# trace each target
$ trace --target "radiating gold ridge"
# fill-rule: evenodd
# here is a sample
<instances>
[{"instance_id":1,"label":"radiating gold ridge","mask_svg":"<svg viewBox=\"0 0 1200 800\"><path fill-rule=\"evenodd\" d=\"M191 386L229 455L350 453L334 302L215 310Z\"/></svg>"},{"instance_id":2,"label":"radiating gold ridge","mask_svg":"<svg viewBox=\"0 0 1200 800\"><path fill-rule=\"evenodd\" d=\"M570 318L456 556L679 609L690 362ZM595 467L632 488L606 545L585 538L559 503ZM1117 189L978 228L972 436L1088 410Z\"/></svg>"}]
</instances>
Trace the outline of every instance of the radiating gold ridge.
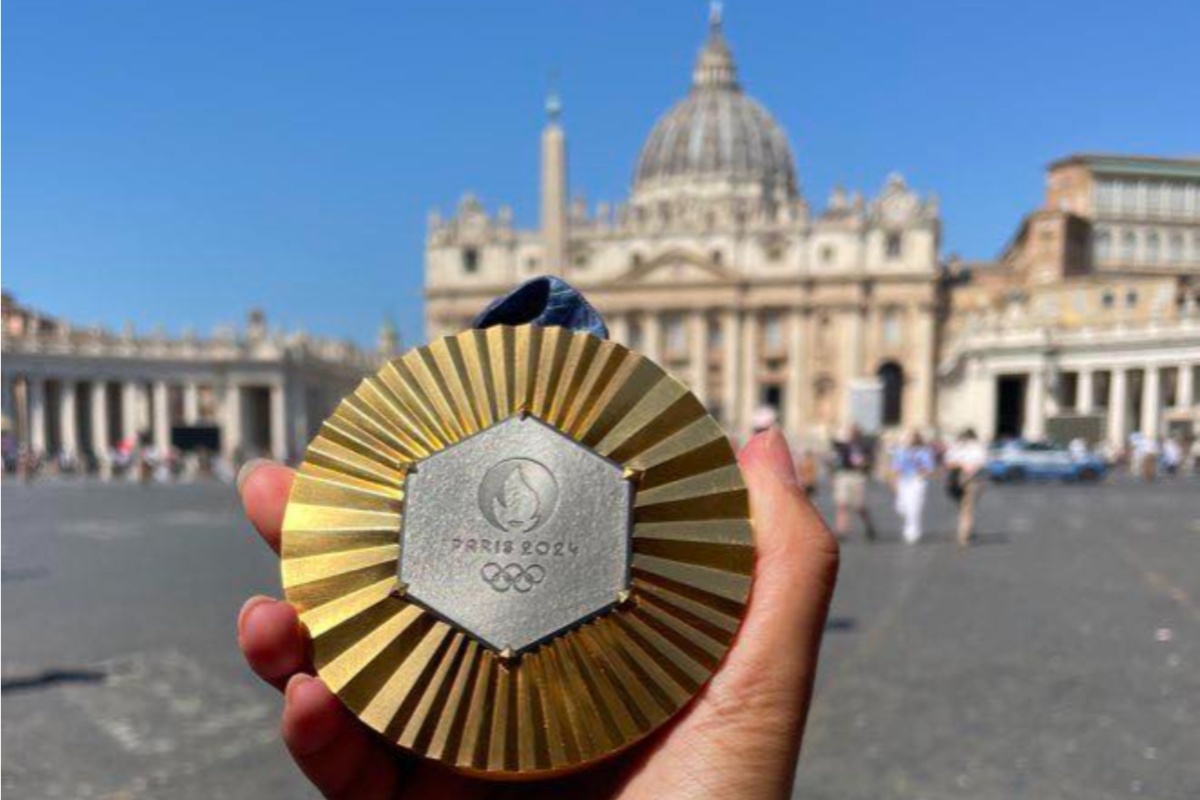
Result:
<instances>
[{"instance_id":1,"label":"radiating gold ridge","mask_svg":"<svg viewBox=\"0 0 1200 800\"><path fill-rule=\"evenodd\" d=\"M744 611L754 559L748 496L731 446L718 424L686 388L657 365L617 344L563 329L526 326L470 330L415 349L385 366L339 405L310 445L294 482L283 525L282 573L284 592L312 636L316 669L329 686L362 721L401 747L464 772L505 779L542 777L573 769L628 747L678 712L711 675L732 642ZM517 657L507 659L407 599L397 579L406 474L417 462L489 426L521 413L531 414L621 466L635 487L630 585L609 611Z\"/></svg>"}]
</instances>

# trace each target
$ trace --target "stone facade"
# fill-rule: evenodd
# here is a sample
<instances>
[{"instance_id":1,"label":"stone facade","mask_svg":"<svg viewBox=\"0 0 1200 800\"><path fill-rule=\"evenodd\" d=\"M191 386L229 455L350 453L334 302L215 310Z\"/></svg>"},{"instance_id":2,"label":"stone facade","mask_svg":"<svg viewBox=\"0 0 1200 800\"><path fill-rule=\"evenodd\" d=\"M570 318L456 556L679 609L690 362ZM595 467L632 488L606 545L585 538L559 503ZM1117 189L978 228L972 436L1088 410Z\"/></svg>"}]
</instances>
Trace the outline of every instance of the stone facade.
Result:
<instances>
[{"instance_id":1,"label":"stone facade","mask_svg":"<svg viewBox=\"0 0 1200 800\"><path fill-rule=\"evenodd\" d=\"M744 437L762 406L772 407L789 430L803 437L825 437L847 423L850 388L862 379L883 380L885 424L895 427L929 427L935 423L935 375L942 301L939 262L940 221L937 200L915 193L898 174L889 176L875 197L835 190L823 209L812 209L801 193L788 140L767 111L744 93L718 18L714 18L694 71L690 93L658 121L639 158L629 201L588 210L582 199L567 203L566 144L555 99L543 138L541 230L518 230L507 207L491 213L469 194L449 218L431 214L426 253L426 330L430 338L459 331L489 300L527 278L546 273L560 275L581 289L604 315L615 338L663 364L697 393L734 436Z\"/></svg>"},{"instance_id":2,"label":"stone facade","mask_svg":"<svg viewBox=\"0 0 1200 800\"><path fill-rule=\"evenodd\" d=\"M1131 434L1193 436L1199 420L1196 387L1200 369L1200 160L1080 155L1054 162L1049 168L1044 206L1025 217L998 262L952 265L954 283L940 370L940 421L947 427L971 425L988 437L1013 435L1040 439L1055 420L1092 417L1099 441L1121 448Z\"/></svg>"}]
</instances>

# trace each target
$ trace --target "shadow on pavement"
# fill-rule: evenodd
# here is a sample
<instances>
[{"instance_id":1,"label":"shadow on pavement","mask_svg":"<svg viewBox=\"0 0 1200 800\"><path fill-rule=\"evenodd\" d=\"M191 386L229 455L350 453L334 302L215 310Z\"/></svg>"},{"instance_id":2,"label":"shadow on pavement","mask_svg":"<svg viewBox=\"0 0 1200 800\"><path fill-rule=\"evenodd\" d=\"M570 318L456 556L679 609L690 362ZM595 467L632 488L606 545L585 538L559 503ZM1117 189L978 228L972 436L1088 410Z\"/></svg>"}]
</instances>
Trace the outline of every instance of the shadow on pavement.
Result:
<instances>
[{"instance_id":1,"label":"shadow on pavement","mask_svg":"<svg viewBox=\"0 0 1200 800\"><path fill-rule=\"evenodd\" d=\"M869 540L860 535L849 537L840 541L841 546L851 545L856 546L909 546L899 532L883 531L876 533L874 540ZM1006 532L995 532L977 533L972 537L971 546L1008 544L1011 538ZM926 532L916 544L918 546L956 544L956 533L952 532Z\"/></svg>"},{"instance_id":2,"label":"shadow on pavement","mask_svg":"<svg viewBox=\"0 0 1200 800\"><path fill-rule=\"evenodd\" d=\"M852 632L857 629L857 623L855 619L851 617L839 617L835 616L828 619L825 626L825 632L830 633Z\"/></svg>"},{"instance_id":3,"label":"shadow on pavement","mask_svg":"<svg viewBox=\"0 0 1200 800\"><path fill-rule=\"evenodd\" d=\"M95 683L104 681L106 674L103 670L95 669L50 669L35 673L4 678L0 683L0 692L5 694L46 689L58 684L69 683Z\"/></svg>"}]
</instances>

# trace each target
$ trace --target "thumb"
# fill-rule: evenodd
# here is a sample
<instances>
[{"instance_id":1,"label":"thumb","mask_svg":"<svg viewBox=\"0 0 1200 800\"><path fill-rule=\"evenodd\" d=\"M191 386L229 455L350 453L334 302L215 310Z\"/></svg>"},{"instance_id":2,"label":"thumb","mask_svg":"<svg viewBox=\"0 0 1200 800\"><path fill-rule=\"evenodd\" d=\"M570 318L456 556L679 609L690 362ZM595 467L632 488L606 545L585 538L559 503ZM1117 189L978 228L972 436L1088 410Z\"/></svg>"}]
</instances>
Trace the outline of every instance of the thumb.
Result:
<instances>
[{"instance_id":1,"label":"thumb","mask_svg":"<svg viewBox=\"0 0 1200 800\"><path fill-rule=\"evenodd\" d=\"M805 644L804 652L813 655L809 666L813 667L836 580L839 557L837 541L798 483L788 442L776 427L755 436L738 456L749 491L755 529L756 569L750 605L739 640L744 639L747 653L761 651L777 663L779 647L794 649L799 642ZM804 674L793 670L785 677L793 682Z\"/></svg>"},{"instance_id":2,"label":"thumb","mask_svg":"<svg viewBox=\"0 0 1200 800\"><path fill-rule=\"evenodd\" d=\"M625 789L627 797L700 796L780 798L791 797L795 768L815 674L820 640L837 573L838 555L837 543L798 485L787 444L779 430L770 430L753 438L739 458L747 484L755 530L756 555L755 574L745 618L730 651L696 701L641 760L635 761Z\"/></svg>"},{"instance_id":3,"label":"thumb","mask_svg":"<svg viewBox=\"0 0 1200 800\"><path fill-rule=\"evenodd\" d=\"M746 616L733 647L704 694L704 703L718 708L725 719L740 718L752 734L728 739L776 753L772 764L762 764L767 784L777 780L780 792L788 793L809 706L823 631L836 580L839 556L836 539L798 484L790 450L782 433L774 428L755 436L738 456L748 487L755 530L756 558L755 575Z\"/></svg>"}]
</instances>

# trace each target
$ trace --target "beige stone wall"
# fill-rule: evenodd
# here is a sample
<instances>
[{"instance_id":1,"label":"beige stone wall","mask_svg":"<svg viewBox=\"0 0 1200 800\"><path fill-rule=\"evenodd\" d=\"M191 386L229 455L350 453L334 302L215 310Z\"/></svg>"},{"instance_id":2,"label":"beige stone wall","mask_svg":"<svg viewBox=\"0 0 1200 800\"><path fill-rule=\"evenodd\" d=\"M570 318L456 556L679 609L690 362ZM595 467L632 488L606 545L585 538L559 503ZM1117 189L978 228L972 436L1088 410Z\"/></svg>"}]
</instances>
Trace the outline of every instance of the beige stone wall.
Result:
<instances>
[{"instance_id":1,"label":"beige stone wall","mask_svg":"<svg viewBox=\"0 0 1200 800\"><path fill-rule=\"evenodd\" d=\"M824 211L812 217L803 199L783 208L753 206L740 224L730 213L727 199L672 201L666 196L652 215L622 208L599 210L591 217L577 205L570 218L569 259L560 274L584 292L607 319L614 338L657 360L698 393L735 436L747 435L755 411L768 400L777 401L781 422L801 437L824 437L846 425L851 382L874 376L885 363L899 364L904 377L899 427L926 427L935 424L935 365L940 330L938 249L940 225L936 203L915 194L899 176L891 176L872 200L836 192ZM488 301L543 270L538 261L539 233L512 229L502 211L491 214L469 196L450 219L432 221L426 257L426 328L430 338L461 330ZM468 270L464 251L472 250L474 270Z\"/></svg>"},{"instance_id":2,"label":"beige stone wall","mask_svg":"<svg viewBox=\"0 0 1200 800\"><path fill-rule=\"evenodd\" d=\"M1068 162L1054 166L1048 170L1046 176L1045 209L1072 213L1084 217L1092 217L1094 212L1093 199L1094 180L1091 170L1086 164Z\"/></svg>"}]
</instances>

